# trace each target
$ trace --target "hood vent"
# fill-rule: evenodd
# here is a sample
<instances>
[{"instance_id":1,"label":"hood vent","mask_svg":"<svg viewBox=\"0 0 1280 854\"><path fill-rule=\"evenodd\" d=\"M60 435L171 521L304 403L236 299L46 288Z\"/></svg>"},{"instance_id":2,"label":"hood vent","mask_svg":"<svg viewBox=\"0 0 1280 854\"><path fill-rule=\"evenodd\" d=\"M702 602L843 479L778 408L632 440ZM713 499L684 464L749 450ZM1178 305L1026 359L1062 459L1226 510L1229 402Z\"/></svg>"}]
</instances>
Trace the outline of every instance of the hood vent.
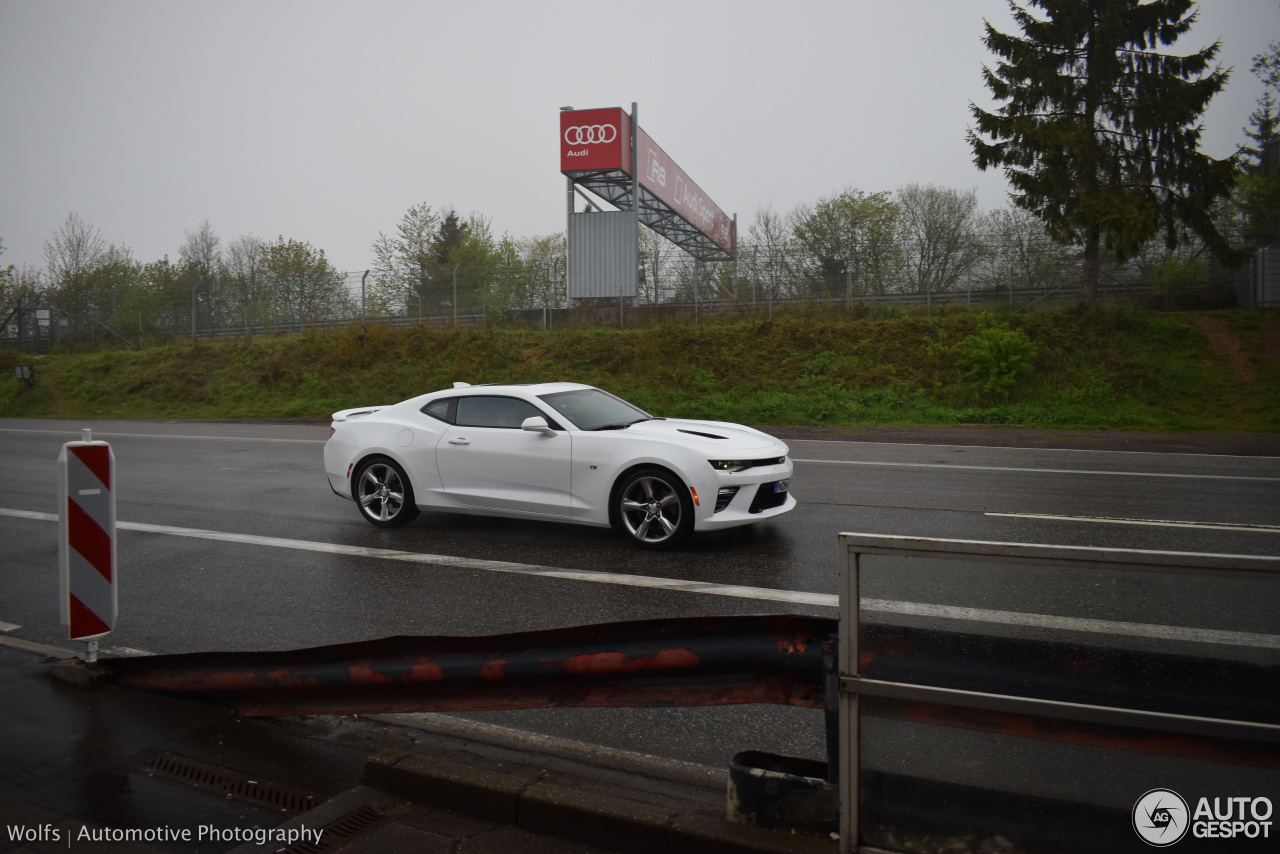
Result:
<instances>
[{"instance_id":1,"label":"hood vent","mask_svg":"<svg viewBox=\"0 0 1280 854\"><path fill-rule=\"evenodd\" d=\"M691 430L681 428L677 428L678 432L680 432L705 438L717 440L725 440L728 438L723 436Z\"/></svg>"}]
</instances>

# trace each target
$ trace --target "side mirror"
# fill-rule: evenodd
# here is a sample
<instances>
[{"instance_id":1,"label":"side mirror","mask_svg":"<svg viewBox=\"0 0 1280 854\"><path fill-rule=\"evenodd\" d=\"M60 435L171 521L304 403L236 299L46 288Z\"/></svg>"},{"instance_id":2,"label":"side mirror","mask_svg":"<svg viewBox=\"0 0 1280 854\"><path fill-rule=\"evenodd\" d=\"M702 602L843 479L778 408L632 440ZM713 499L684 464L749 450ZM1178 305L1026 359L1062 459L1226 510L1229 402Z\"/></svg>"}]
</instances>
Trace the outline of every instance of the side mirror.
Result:
<instances>
[{"instance_id":1,"label":"side mirror","mask_svg":"<svg viewBox=\"0 0 1280 854\"><path fill-rule=\"evenodd\" d=\"M524 420L521 425L523 430L540 433L545 436L552 437L556 436L556 431L550 428L546 419L540 416L532 416Z\"/></svg>"}]
</instances>

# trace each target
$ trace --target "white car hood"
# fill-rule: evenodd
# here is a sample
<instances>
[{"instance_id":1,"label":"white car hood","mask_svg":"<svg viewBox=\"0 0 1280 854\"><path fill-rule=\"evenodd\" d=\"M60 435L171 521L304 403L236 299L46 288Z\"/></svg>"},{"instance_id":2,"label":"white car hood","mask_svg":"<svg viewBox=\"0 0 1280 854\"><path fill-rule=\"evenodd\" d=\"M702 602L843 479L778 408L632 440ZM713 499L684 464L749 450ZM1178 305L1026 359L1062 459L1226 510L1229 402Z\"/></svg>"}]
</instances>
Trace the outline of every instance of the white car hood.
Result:
<instances>
[{"instance_id":1,"label":"white car hood","mask_svg":"<svg viewBox=\"0 0 1280 854\"><path fill-rule=\"evenodd\" d=\"M621 435L649 437L674 441L714 454L715 458L734 459L744 454L756 456L782 456L788 452L787 446L779 440L756 430L731 423L681 419L656 419L635 424L616 432Z\"/></svg>"}]
</instances>

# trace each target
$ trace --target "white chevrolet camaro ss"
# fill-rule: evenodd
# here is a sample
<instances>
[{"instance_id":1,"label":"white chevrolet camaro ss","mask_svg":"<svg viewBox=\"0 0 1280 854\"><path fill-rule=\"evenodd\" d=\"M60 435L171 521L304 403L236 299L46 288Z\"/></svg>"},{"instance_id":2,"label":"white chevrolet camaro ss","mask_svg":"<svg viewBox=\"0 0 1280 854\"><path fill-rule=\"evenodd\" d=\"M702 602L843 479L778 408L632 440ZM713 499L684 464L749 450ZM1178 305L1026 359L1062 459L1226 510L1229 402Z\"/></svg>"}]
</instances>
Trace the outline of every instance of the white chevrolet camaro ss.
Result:
<instances>
[{"instance_id":1,"label":"white chevrolet camaro ss","mask_svg":"<svg viewBox=\"0 0 1280 854\"><path fill-rule=\"evenodd\" d=\"M618 528L641 548L669 547L692 531L708 531L750 524L787 513L797 505L789 490L793 467L785 443L755 429L731 423L657 418L598 388L574 383L478 385L457 384L451 389L429 393L393 405L350 409L335 413L324 452L325 471L334 493L354 501L365 519L377 526L396 526L412 520L421 509L500 517L546 520Z\"/></svg>"}]
</instances>

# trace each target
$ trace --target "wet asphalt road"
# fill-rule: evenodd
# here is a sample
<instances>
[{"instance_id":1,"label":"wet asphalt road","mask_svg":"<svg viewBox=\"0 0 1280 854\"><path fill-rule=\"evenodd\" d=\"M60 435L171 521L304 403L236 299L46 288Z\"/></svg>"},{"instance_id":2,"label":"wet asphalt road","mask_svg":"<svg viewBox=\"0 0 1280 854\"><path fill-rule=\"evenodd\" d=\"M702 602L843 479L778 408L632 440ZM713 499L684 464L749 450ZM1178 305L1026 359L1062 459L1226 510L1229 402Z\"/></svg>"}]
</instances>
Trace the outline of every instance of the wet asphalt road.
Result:
<instances>
[{"instance_id":1,"label":"wet asphalt road","mask_svg":"<svg viewBox=\"0 0 1280 854\"><path fill-rule=\"evenodd\" d=\"M112 443L117 462L118 520L184 529L381 549L826 594L835 593L838 533L845 532L1257 555L1280 555L1280 456L983 447L952 431L947 445L788 437L796 467L792 488L801 506L785 518L745 529L695 537L675 552L643 553L605 529L426 513L405 528L385 532L362 521L353 504L331 494L321 468L324 425L0 420L0 617L15 637L67 647L56 611L56 521L7 515L4 511L56 512L55 458L62 443L78 439L81 426ZM164 652L290 648L405 634L486 634L651 617L782 612L835 616L834 608L508 574L444 565L425 565L206 537L124 530L119 533L120 619L102 646ZM674 758L721 766L737 750L756 749L822 758L822 714L811 710L751 706L713 709L549 710L472 714L470 718ZM1216 628L1278 633L1277 606L1265 601L1242 601L1212 618Z\"/></svg>"}]
</instances>

